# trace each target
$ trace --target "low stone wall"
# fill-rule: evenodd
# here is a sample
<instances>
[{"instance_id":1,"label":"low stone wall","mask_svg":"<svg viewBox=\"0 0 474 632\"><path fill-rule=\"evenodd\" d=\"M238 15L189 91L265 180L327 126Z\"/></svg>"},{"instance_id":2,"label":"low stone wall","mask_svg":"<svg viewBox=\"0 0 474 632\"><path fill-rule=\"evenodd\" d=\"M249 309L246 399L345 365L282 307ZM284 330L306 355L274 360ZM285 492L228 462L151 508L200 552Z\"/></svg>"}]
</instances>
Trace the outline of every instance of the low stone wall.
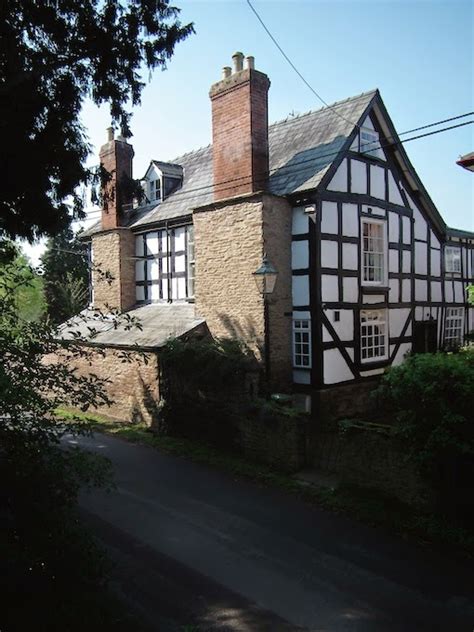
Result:
<instances>
[{"instance_id":1,"label":"low stone wall","mask_svg":"<svg viewBox=\"0 0 474 632\"><path fill-rule=\"evenodd\" d=\"M124 351L109 349L95 350L89 347L92 355L88 358L76 358L67 360L69 368L75 368L78 374L86 376L92 373L107 381L106 386L106 393L113 402L111 406L102 406L98 408L92 408L88 410L122 421L130 423L143 422L150 425L157 413L157 407L160 395L159 390L158 356L154 353L146 353L146 360L143 354L133 351L126 352L128 361L124 361ZM61 357L57 355L50 355L45 358L45 362L61 362Z\"/></svg>"},{"instance_id":2,"label":"low stone wall","mask_svg":"<svg viewBox=\"0 0 474 632\"><path fill-rule=\"evenodd\" d=\"M319 420L337 420L346 417L352 418L360 416L364 418L372 412L372 405L371 395L379 384L380 378L376 377L359 382L340 385L330 388L322 389L314 392L312 397L313 401L312 406L313 416Z\"/></svg>"},{"instance_id":3,"label":"low stone wall","mask_svg":"<svg viewBox=\"0 0 474 632\"><path fill-rule=\"evenodd\" d=\"M252 460L264 463L284 472L295 472L305 467L306 457L306 417L287 416L278 414L273 416L263 415L241 418L237 422L237 442L244 455Z\"/></svg>"},{"instance_id":4,"label":"low stone wall","mask_svg":"<svg viewBox=\"0 0 474 632\"><path fill-rule=\"evenodd\" d=\"M408 504L415 504L427 507L432 505L433 501L432 493L412 464L406 460L406 454L402 446L394 437L370 431L354 429L342 433L335 430L331 431L320 430L312 431L309 448L309 455L312 466L329 473L337 474L340 478L341 482L379 490L391 495Z\"/></svg>"}]
</instances>

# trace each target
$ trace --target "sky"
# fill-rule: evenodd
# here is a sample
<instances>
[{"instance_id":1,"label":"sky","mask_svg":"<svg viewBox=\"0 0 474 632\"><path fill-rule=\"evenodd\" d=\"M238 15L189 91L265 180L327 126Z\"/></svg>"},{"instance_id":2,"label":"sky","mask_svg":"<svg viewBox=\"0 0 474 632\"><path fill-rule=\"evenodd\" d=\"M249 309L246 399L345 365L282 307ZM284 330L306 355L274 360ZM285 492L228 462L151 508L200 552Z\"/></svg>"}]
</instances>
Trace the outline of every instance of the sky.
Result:
<instances>
[{"instance_id":1,"label":"sky","mask_svg":"<svg viewBox=\"0 0 474 632\"><path fill-rule=\"evenodd\" d=\"M288 56L315 91L329 104L375 88L379 90L398 133L474 110L474 2L453 0L333 0L328 2L316 0L252 0L253 5ZM156 71L150 78L146 72L141 106L134 109L131 141L135 150L134 177L142 177L151 159L168 160L211 143L210 86L221 78L222 66L232 65L231 56L236 50L254 56L256 68L266 73L271 81L269 96L269 122L284 119L291 113L303 113L323 106L288 64L265 32L245 0L176 0L183 23L194 22L196 33L176 47L174 56L165 71ZM474 230L474 174L455 165L459 156L474 151L474 125L467 126L406 143L405 148L412 163L439 211L449 226ZM99 148L106 140L106 129L110 123L108 110L86 102L82 117L94 150L88 164L97 164ZM35 260L41 249L36 248L27 252ZM442 127L473 119L473 115Z\"/></svg>"}]
</instances>

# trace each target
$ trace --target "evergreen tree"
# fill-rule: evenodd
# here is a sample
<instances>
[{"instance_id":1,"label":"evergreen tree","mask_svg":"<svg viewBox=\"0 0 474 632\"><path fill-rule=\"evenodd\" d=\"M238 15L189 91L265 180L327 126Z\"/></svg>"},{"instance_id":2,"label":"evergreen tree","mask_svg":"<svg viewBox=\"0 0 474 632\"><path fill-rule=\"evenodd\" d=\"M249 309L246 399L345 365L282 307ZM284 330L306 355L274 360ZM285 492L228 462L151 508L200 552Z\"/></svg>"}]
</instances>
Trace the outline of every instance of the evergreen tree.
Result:
<instances>
[{"instance_id":1,"label":"evergreen tree","mask_svg":"<svg viewBox=\"0 0 474 632\"><path fill-rule=\"evenodd\" d=\"M0 136L2 140L0 159L2 186L0 190L0 237L22 237L31 241L43 235L55 235L71 223L70 206L66 201L71 201L76 215L81 214L82 200L78 187L90 183L94 174L83 165L90 149L79 115L84 101L88 97L97 105L109 102L112 122L127 137L131 136L127 104L138 105L144 84L141 73L164 67L174 52L175 45L193 32L193 24L183 25L178 20L179 10L164 0L3 0L0 4Z\"/></svg>"},{"instance_id":2,"label":"evergreen tree","mask_svg":"<svg viewBox=\"0 0 474 632\"><path fill-rule=\"evenodd\" d=\"M58 323L63 322L86 307L89 302L89 268L87 247L79 241L71 229L67 228L56 236L48 239L45 252L41 258L43 274L44 289L48 314L53 322Z\"/></svg>"}]
</instances>

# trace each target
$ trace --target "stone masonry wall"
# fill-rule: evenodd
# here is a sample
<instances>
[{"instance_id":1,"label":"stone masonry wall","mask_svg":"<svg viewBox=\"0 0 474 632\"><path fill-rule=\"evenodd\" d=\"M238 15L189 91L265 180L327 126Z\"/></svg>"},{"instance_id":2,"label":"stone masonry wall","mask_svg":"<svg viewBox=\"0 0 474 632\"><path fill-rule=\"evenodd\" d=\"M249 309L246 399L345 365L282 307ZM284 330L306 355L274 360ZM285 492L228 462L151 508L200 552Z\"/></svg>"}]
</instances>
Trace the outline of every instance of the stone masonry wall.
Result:
<instances>
[{"instance_id":1,"label":"stone masonry wall","mask_svg":"<svg viewBox=\"0 0 474 632\"><path fill-rule=\"evenodd\" d=\"M105 406L89 409L116 420L127 422L143 422L150 425L156 415L159 398L159 367L157 354L147 353L147 363L145 364L143 356L136 352L129 352L130 362L123 362L121 356L123 352L109 348L105 350L103 355L100 350L92 351L92 366L86 358L78 358L68 362L68 366L76 368L78 375L86 376L93 373L100 378L110 380L106 387L107 396L114 402L111 407ZM45 358L45 362L58 362L58 356L50 355Z\"/></svg>"},{"instance_id":2,"label":"stone masonry wall","mask_svg":"<svg viewBox=\"0 0 474 632\"><path fill-rule=\"evenodd\" d=\"M258 359L262 359L265 336L264 327L264 303L254 281L253 274L260 266L265 252L279 273L275 289L269 300L270 346L270 371L272 388L280 390L289 388L291 381L291 210L286 200L267 194L263 194L206 207L194 214L196 262L196 313L205 318L211 334L217 337L229 337L242 339L256 354Z\"/></svg>"},{"instance_id":3,"label":"stone masonry wall","mask_svg":"<svg viewBox=\"0 0 474 632\"><path fill-rule=\"evenodd\" d=\"M115 230L101 233L92 237L93 267L93 306L98 309L106 310L107 306L112 309L127 310L135 304L135 269L134 265L135 243L134 236L130 230L125 228L120 228Z\"/></svg>"},{"instance_id":4,"label":"stone masonry wall","mask_svg":"<svg viewBox=\"0 0 474 632\"><path fill-rule=\"evenodd\" d=\"M254 197L217 207L212 207L194 214L196 264L195 289L196 313L205 318L212 336L221 337L240 338L252 348L260 359L264 336L264 319L263 300L257 289L252 274L261 265L263 253L262 214L262 203L260 199Z\"/></svg>"},{"instance_id":5,"label":"stone masonry wall","mask_svg":"<svg viewBox=\"0 0 474 632\"><path fill-rule=\"evenodd\" d=\"M275 290L269 298L270 363L271 381L278 390L288 390L292 383L292 287L291 264L291 207L285 199L269 195L265 195L263 199L263 215L264 249L270 261L278 272Z\"/></svg>"}]
</instances>

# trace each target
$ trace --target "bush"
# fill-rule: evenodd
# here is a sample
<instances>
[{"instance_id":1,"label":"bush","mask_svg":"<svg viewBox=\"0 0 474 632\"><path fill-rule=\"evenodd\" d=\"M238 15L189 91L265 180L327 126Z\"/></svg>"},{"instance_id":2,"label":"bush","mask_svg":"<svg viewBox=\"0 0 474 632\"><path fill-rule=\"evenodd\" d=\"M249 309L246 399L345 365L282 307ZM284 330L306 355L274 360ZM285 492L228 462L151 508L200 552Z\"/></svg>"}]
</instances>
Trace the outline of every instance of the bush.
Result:
<instances>
[{"instance_id":1,"label":"bush","mask_svg":"<svg viewBox=\"0 0 474 632\"><path fill-rule=\"evenodd\" d=\"M474 472L474 350L466 349L458 353L421 354L409 356L401 366L391 368L384 377L376 393L378 399L385 407L386 412L394 418L395 424L394 432L402 439L407 449L407 457L416 461L420 471L438 493L439 500L443 508L453 510L469 503L468 492L471 477Z\"/></svg>"}]
</instances>

